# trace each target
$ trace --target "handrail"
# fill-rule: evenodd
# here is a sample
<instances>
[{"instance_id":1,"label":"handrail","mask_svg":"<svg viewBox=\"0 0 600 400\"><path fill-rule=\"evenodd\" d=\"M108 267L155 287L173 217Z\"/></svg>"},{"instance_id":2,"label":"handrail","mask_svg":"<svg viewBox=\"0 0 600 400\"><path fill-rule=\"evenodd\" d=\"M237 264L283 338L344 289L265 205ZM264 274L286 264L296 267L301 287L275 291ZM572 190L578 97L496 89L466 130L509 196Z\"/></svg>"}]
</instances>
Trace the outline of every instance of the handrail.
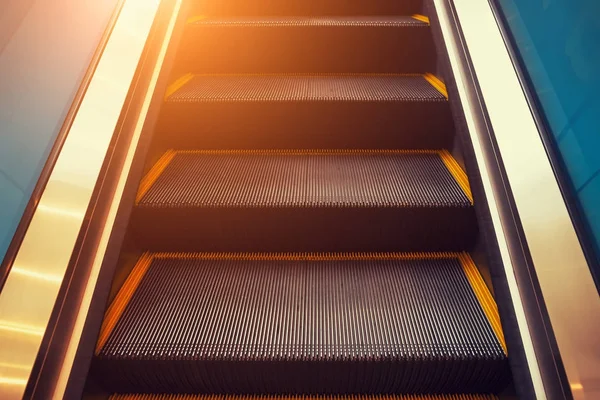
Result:
<instances>
[{"instance_id":1,"label":"handrail","mask_svg":"<svg viewBox=\"0 0 600 400\"><path fill-rule=\"evenodd\" d=\"M438 11L442 10L441 24L445 43L448 47L458 94L464 110L470 137L481 173L488 181L484 187L509 289L536 398L596 398L599 394L597 386L600 362L590 351L600 348L600 301L580 243L519 78L492 7L487 0L434 0ZM454 25L461 31L459 39L451 32ZM502 169L501 177L495 178L493 169ZM504 198L509 200L508 211L503 204ZM531 295L530 287L538 292Z\"/></svg>"},{"instance_id":2,"label":"handrail","mask_svg":"<svg viewBox=\"0 0 600 400\"><path fill-rule=\"evenodd\" d=\"M161 1L133 0L124 0L121 10L88 85L38 203L0 295L0 393L0 399L20 399L23 395L40 347L75 246L88 211L88 207L132 81L145 46L147 39Z\"/></svg>"}]
</instances>

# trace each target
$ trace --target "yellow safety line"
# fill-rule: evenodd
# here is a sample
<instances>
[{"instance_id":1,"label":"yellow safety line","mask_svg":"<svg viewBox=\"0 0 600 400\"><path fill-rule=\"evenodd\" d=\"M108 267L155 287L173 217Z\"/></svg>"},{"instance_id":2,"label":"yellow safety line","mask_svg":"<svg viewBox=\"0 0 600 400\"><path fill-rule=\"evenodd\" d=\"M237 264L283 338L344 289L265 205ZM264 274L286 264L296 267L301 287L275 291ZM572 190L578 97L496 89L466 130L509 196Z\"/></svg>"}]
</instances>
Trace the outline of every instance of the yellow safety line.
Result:
<instances>
[{"instance_id":1,"label":"yellow safety line","mask_svg":"<svg viewBox=\"0 0 600 400\"><path fill-rule=\"evenodd\" d=\"M430 24L430 21L428 17L420 14L415 14L411 16L411 17L422 22L424 22L428 24Z\"/></svg>"},{"instance_id":2,"label":"yellow safety line","mask_svg":"<svg viewBox=\"0 0 600 400\"><path fill-rule=\"evenodd\" d=\"M423 75L423 76L426 80L442 94L447 100L448 98L448 94L446 86L439 78L434 75L430 73L427 73Z\"/></svg>"},{"instance_id":3,"label":"yellow safety line","mask_svg":"<svg viewBox=\"0 0 600 400\"><path fill-rule=\"evenodd\" d=\"M154 256L149 253L144 253L137 262L132 271L108 308L101 328L95 352L98 355L107 342L109 337L123 313L127 305L131 299L152 262Z\"/></svg>"},{"instance_id":4,"label":"yellow safety line","mask_svg":"<svg viewBox=\"0 0 600 400\"><path fill-rule=\"evenodd\" d=\"M109 400L498 400L498 396L487 394L406 394L384 395L279 395L230 395L208 394L115 394L110 396Z\"/></svg>"},{"instance_id":5,"label":"yellow safety line","mask_svg":"<svg viewBox=\"0 0 600 400\"><path fill-rule=\"evenodd\" d=\"M192 73L187 73L178 79L168 86L168 87L165 94L165 100L182 87L192 79L195 77Z\"/></svg>"},{"instance_id":6,"label":"yellow safety line","mask_svg":"<svg viewBox=\"0 0 600 400\"><path fill-rule=\"evenodd\" d=\"M460 262L477 298L483 309L506 355L507 353L507 348L496 303L483 279L474 262L468 253L460 253L459 258Z\"/></svg>"},{"instance_id":7,"label":"yellow safety line","mask_svg":"<svg viewBox=\"0 0 600 400\"><path fill-rule=\"evenodd\" d=\"M175 150L168 150L161 157L141 181L136 200L135 205L140 204L139 203L143 197L170 163L176 154Z\"/></svg>"},{"instance_id":8,"label":"yellow safety line","mask_svg":"<svg viewBox=\"0 0 600 400\"><path fill-rule=\"evenodd\" d=\"M471 203L474 204L474 202L468 179L466 173L450 153L446 150L442 150L438 152L444 163L459 185Z\"/></svg>"},{"instance_id":9,"label":"yellow safety line","mask_svg":"<svg viewBox=\"0 0 600 400\"><path fill-rule=\"evenodd\" d=\"M191 24L205 19L208 17L204 15L196 15L198 16L193 16L187 19L189 20L185 21L188 23L186 24Z\"/></svg>"},{"instance_id":10,"label":"yellow safety line","mask_svg":"<svg viewBox=\"0 0 600 400\"><path fill-rule=\"evenodd\" d=\"M404 252L372 253L366 252L344 253L238 253L227 253L211 252L207 253L199 252L160 252L158 253L153 253L154 258L169 259L190 259L213 260L252 260L283 261L306 260L320 261L351 260L401 260L434 259L459 258L460 253L454 252Z\"/></svg>"}]
</instances>

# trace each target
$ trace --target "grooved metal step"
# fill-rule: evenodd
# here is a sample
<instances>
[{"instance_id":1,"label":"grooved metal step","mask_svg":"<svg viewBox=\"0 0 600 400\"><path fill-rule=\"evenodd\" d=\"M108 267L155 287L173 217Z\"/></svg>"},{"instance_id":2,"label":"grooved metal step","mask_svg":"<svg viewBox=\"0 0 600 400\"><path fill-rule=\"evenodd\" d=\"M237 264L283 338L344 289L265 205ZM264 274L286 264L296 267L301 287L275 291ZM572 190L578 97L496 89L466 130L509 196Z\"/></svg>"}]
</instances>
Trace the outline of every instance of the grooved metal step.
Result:
<instances>
[{"instance_id":1,"label":"grooved metal step","mask_svg":"<svg viewBox=\"0 0 600 400\"><path fill-rule=\"evenodd\" d=\"M135 224L140 241L155 250L319 251L462 250L471 245L475 232L474 218L467 178L451 155L444 151L395 151L391 150L333 151L191 151L167 152L142 183L134 216Z\"/></svg>"},{"instance_id":2,"label":"grooved metal step","mask_svg":"<svg viewBox=\"0 0 600 400\"><path fill-rule=\"evenodd\" d=\"M295 26L326 27L352 27L356 26L365 27L394 27L419 26L423 27L428 26L428 23L416 18L409 16L399 16L395 15L381 16L364 16L322 16L316 17L306 16L302 17L296 16L258 16L250 17L246 16L228 17L203 17L205 16L192 17L189 24L195 27L217 26L238 27L291 27Z\"/></svg>"},{"instance_id":3,"label":"grooved metal step","mask_svg":"<svg viewBox=\"0 0 600 400\"><path fill-rule=\"evenodd\" d=\"M280 75L263 74L235 75L222 75L201 75L195 76L167 98L167 102L201 103L206 102L272 102L276 101L301 102L339 101L348 102L394 102L398 101L445 102L446 97L421 75L368 74L346 75L329 74L313 75L298 74Z\"/></svg>"},{"instance_id":4,"label":"grooved metal step","mask_svg":"<svg viewBox=\"0 0 600 400\"><path fill-rule=\"evenodd\" d=\"M354 393L468 393L493 392L502 388L508 380L507 361L495 304L469 256L465 253L399 254L200 254L144 254L108 311L97 348L96 375L114 392L299 393L339 394Z\"/></svg>"},{"instance_id":5,"label":"grooved metal step","mask_svg":"<svg viewBox=\"0 0 600 400\"><path fill-rule=\"evenodd\" d=\"M321 151L315 150L295 151L182 151L169 153L166 157L171 159L160 176L139 200L138 207L410 207L470 207L470 199L449 171L439 151ZM452 157L444 152L446 158Z\"/></svg>"},{"instance_id":6,"label":"grooved metal step","mask_svg":"<svg viewBox=\"0 0 600 400\"><path fill-rule=\"evenodd\" d=\"M416 148L443 148L450 145L452 122L443 84L433 75L361 74L321 74L317 75L297 74L196 75L188 74L175 81L168 91L158 128L161 133L157 143L179 148Z\"/></svg>"},{"instance_id":7,"label":"grooved metal step","mask_svg":"<svg viewBox=\"0 0 600 400\"><path fill-rule=\"evenodd\" d=\"M185 51L179 52L175 65L178 71L201 73L357 73L417 73L435 70L435 56L432 38L428 23L410 16L392 16L332 16L312 17L290 16L201 17L192 18L186 29L182 42Z\"/></svg>"},{"instance_id":8,"label":"grooved metal step","mask_svg":"<svg viewBox=\"0 0 600 400\"><path fill-rule=\"evenodd\" d=\"M369 395L331 396L296 396L292 395L280 396L256 395L258 396L230 395L188 395L142 394L117 394L110 397L110 400L497 400L498 398L493 395L466 394L444 395L383 395L385 396Z\"/></svg>"}]
</instances>

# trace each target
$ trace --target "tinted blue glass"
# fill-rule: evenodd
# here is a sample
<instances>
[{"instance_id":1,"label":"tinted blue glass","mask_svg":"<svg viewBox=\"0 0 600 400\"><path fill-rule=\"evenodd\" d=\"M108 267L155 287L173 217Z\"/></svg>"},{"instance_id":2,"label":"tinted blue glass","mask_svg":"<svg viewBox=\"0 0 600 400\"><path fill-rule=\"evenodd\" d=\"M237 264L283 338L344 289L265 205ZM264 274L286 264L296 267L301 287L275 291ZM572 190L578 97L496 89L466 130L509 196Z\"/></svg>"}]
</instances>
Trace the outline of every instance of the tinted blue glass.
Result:
<instances>
[{"instance_id":1,"label":"tinted blue glass","mask_svg":"<svg viewBox=\"0 0 600 400\"><path fill-rule=\"evenodd\" d=\"M85 73L118 1L114 0L9 0L0 6L0 260L3 259L51 149Z\"/></svg>"},{"instance_id":2,"label":"tinted blue glass","mask_svg":"<svg viewBox=\"0 0 600 400\"><path fill-rule=\"evenodd\" d=\"M550 129L553 141L562 158L594 243L597 257L600 249L600 18L600 0L497 0L506 20L521 58Z\"/></svg>"}]
</instances>

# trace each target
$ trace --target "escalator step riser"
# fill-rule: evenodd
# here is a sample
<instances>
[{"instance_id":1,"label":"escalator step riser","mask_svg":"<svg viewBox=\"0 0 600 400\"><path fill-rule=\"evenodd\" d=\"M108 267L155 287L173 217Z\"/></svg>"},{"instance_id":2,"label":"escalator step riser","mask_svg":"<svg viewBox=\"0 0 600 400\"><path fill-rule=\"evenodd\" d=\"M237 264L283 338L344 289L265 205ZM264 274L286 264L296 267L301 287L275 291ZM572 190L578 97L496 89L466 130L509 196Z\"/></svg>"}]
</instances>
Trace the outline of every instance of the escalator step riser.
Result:
<instances>
[{"instance_id":1,"label":"escalator step riser","mask_svg":"<svg viewBox=\"0 0 600 400\"><path fill-rule=\"evenodd\" d=\"M459 257L444 254L418 258L397 256L339 257L290 256L268 257L234 257L226 255L155 254L137 289L99 352L97 375L113 390L120 392L306 393L370 393L483 392L500 388L507 383L506 356L498 338L465 273Z\"/></svg>"},{"instance_id":2,"label":"escalator step riser","mask_svg":"<svg viewBox=\"0 0 600 400\"><path fill-rule=\"evenodd\" d=\"M422 0L404 0L400 1L380 0L359 1L337 0L288 0L284 1L278 0L259 0L255 1L241 0L225 0L213 1L196 1L196 4L191 6L190 12L194 15L248 16L250 15L257 16L269 15L286 16L301 15L305 16L344 15L410 15L422 12Z\"/></svg>"},{"instance_id":3,"label":"escalator step riser","mask_svg":"<svg viewBox=\"0 0 600 400\"><path fill-rule=\"evenodd\" d=\"M175 65L176 71L203 73L296 73L301 72L328 73L417 73L435 70L435 54L428 23L409 16L356 16L352 17L248 17L226 18L206 17L187 25L182 45L187 50L179 53Z\"/></svg>"},{"instance_id":4,"label":"escalator step riser","mask_svg":"<svg viewBox=\"0 0 600 400\"><path fill-rule=\"evenodd\" d=\"M191 75L182 87L175 86L163 107L158 129L166 148L360 148L446 148L451 146L451 128L453 124L446 97L421 75L332 75L328 74L314 75L291 74L287 75Z\"/></svg>"},{"instance_id":5,"label":"escalator step riser","mask_svg":"<svg viewBox=\"0 0 600 400\"><path fill-rule=\"evenodd\" d=\"M400 151L309 151L210 151L172 152L168 163L154 181L144 184L134 216L134 223L140 242L157 251L393 251L462 250L471 244L475 234L474 213L469 197L445 164L451 157L447 152L427 151L410 152Z\"/></svg>"}]
</instances>

